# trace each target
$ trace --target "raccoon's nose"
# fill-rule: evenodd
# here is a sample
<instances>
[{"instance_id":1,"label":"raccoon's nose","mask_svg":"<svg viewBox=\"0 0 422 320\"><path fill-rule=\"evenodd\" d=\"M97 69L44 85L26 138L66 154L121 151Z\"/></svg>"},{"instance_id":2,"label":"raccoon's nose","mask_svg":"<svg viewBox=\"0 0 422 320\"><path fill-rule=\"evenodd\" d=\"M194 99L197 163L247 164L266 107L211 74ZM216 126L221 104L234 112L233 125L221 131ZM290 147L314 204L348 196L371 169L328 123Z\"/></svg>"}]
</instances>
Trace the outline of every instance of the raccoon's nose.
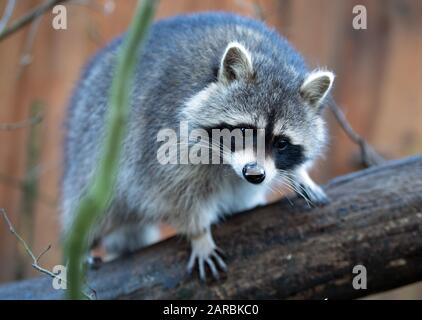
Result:
<instances>
[{"instance_id":1,"label":"raccoon's nose","mask_svg":"<svg viewBox=\"0 0 422 320\"><path fill-rule=\"evenodd\" d=\"M264 181L265 177L265 170L255 162L253 162L245 165L242 171L243 175L247 181L254 184L258 184Z\"/></svg>"}]
</instances>

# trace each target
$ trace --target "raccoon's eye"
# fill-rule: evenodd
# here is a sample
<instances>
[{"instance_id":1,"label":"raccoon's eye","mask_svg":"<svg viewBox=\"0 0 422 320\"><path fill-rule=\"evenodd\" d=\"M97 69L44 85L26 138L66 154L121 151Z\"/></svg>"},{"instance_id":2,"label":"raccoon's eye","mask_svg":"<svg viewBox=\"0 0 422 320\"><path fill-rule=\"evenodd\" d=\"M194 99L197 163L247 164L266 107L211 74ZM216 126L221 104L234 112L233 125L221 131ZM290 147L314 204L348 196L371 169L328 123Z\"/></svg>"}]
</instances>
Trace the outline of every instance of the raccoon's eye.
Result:
<instances>
[{"instance_id":1,"label":"raccoon's eye","mask_svg":"<svg viewBox=\"0 0 422 320\"><path fill-rule=\"evenodd\" d=\"M283 139L280 139L276 141L274 146L277 150L279 152L284 150L288 147L289 143L287 140Z\"/></svg>"}]
</instances>

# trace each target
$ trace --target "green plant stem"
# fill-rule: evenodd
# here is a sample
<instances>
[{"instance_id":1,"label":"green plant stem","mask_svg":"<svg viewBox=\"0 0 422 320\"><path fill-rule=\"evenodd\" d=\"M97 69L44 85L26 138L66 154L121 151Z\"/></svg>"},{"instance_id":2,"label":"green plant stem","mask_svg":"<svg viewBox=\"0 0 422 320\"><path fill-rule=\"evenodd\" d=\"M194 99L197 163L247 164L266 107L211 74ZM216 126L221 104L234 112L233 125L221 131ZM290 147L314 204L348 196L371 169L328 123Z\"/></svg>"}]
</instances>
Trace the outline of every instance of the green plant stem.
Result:
<instances>
[{"instance_id":1,"label":"green plant stem","mask_svg":"<svg viewBox=\"0 0 422 320\"><path fill-rule=\"evenodd\" d=\"M88 234L95 222L106 209L111 197L117 174L117 170L129 109L129 99L135 66L138 62L139 54L155 12L156 0L143 0L138 5L133 21L127 33L119 56L111 89L110 104L107 121L106 134L99 166L86 194L80 201L76 216L65 245L65 258L68 262L68 271L67 278L68 286L67 297L71 299L78 299L83 298L82 292L83 274L82 261L87 252Z\"/></svg>"}]
</instances>

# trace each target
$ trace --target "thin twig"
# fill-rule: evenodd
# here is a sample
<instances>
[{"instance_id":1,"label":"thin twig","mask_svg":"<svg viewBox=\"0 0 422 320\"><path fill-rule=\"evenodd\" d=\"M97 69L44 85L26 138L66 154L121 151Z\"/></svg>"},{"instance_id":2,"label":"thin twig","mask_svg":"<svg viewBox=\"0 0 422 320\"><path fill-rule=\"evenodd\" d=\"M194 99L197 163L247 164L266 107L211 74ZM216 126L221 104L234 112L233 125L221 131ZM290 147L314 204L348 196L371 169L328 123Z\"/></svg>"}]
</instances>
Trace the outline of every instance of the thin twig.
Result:
<instances>
[{"instance_id":1,"label":"thin twig","mask_svg":"<svg viewBox=\"0 0 422 320\"><path fill-rule=\"evenodd\" d=\"M93 10L96 12L102 13L106 15L111 14L115 9L115 4L114 0L110 0L106 1L103 5L99 4L98 1L88 0L73 0L71 5L78 5L85 6L89 9Z\"/></svg>"},{"instance_id":2,"label":"thin twig","mask_svg":"<svg viewBox=\"0 0 422 320\"><path fill-rule=\"evenodd\" d=\"M254 13L258 20L264 21L266 20L266 16L265 12L262 7L259 1L260 0L255 0L252 4L252 5L254 12Z\"/></svg>"},{"instance_id":3,"label":"thin twig","mask_svg":"<svg viewBox=\"0 0 422 320\"><path fill-rule=\"evenodd\" d=\"M361 163L365 166L368 167L381 164L381 163L386 162L384 158L376 152L372 146L352 128L345 115L341 108L336 103L332 97L328 104L335 118L350 139L359 146L360 150Z\"/></svg>"},{"instance_id":4,"label":"thin twig","mask_svg":"<svg viewBox=\"0 0 422 320\"><path fill-rule=\"evenodd\" d=\"M0 130L8 131L13 130L19 129L30 126L40 123L43 119L43 115L40 113L28 119L19 122L11 123L0 123Z\"/></svg>"},{"instance_id":5,"label":"thin twig","mask_svg":"<svg viewBox=\"0 0 422 320\"><path fill-rule=\"evenodd\" d=\"M37 256L36 260L39 261L44 254L48 252L51 248L51 244L49 245L48 246L48 247Z\"/></svg>"},{"instance_id":6,"label":"thin twig","mask_svg":"<svg viewBox=\"0 0 422 320\"><path fill-rule=\"evenodd\" d=\"M27 14L20 18L15 21L10 27L3 30L0 34L0 41L4 39L37 18L56 5L67 0L49 0L35 8Z\"/></svg>"},{"instance_id":7,"label":"thin twig","mask_svg":"<svg viewBox=\"0 0 422 320\"><path fill-rule=\"evenodd\" d=\"M248 10L251 10L254 17L259 20L264 21L266 20L266 17L265 12L262 7L259 1L260 0L255 0L251 3L247 1L241 0L236 0L235 3L239 6Z\"/></svg>"},{"instance_id":8,"label":"thin twig","mask_svg":"<svg viewBox=\"0 0 422 320\"><path fill-rule=\"evenodd\" d=\"M40 18L34 20L31 24L30 28L25 40L23 51L21 55L19 65L20 63L20 67L17 73L17 78L20 78L26 66L28 66L32 61L33 60L31 51L40 25L42 20L42 17L38 17Z\"/></svg>"},{"instance_id":9,"label":"thin twig","mask_svg":"<svg viewBox=\"0 0 422 320\"><path fill-rule=\"evenodd\" d=\"M20 189L25 189L26 187L26 182L23 180L0 173L0 184L3 184L8 186L9 187ZM54 207L54 209L57 205L56 201L48 195L39 193L38 196L37 200L50 207Z\"/></svg>"},{"instance_id":10,"label":"thin twig","mask_svg":"<svg viewBox=\"0 0 422 320\"><path fill-rule=\"evenodd\" d=\"M32 260L32 267L38 271L62 282L68 284L67 280L63 278L49 270L44 268L39 265L39 261L42 256L51 249L51 244L36 257L26 242L19 234L15 229L8 216L4 208L0 208L0 212L3 216L8 226L10 232L16 237ZM93 293L89 294L83 291L83 295L90 299L95 298L96 294L94 290L90 289Z\"/></svg>"},{"instance_id":11,"label":"thin twig","mask_svg":"<svg viewBox=\"0 0 422 320\"><path fill-rule=\"evenodd\" d=\"M16 4L16 0L8 0L3 16L0 20L0 32L2 32L7 25L8 22L12 15Z\"/></svg>"}]
</instances>

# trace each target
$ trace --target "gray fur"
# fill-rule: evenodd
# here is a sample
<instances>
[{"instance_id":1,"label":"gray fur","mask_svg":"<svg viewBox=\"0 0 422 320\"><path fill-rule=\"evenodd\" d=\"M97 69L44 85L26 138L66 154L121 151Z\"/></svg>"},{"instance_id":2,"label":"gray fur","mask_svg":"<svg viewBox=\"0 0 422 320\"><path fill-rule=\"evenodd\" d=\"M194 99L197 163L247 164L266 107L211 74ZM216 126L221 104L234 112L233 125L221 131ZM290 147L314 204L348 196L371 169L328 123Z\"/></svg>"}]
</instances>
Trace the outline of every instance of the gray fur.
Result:
<instances>
[{"instance_id":1,"label":"gray fur","mask_svg":"<svg viewBox=\"0 0 422 320\"><path fill-rule=\"evenodd\" d=\"M131 95L131 110L119 168L118 180L109 209L91 237L93 242L110 235L120 243L107 245L120 251L136 249L134 242L143 225L155 224L162 221L170 224L195 242L223 214L245 209L263 202L268 187L253 185L240 178L230 165L160 165L157 160L157 132L164 127L178 130L179 121L187 119L194 129L224 122L236 125L240 118L251 123L272 123L273 134L285 134L305 148L303 166L308 166L321 152L325 143L325 126L315 101L305 101L300 90L309 72L302 58L283 38L260 22L230 14L208 13L176 17L154 23L136 69L134 85ZM108 95L118 51L122 41L118 38L97 54L88 65L73 95L67 120L67 133L65 147L65 163L62 193L62 218L64 233L71 227L76 206L96 168L104 132ZM220 79L223 75L220 65L227 46L234 41L243 45L251 56L253 73L250 78L230 79L226 83ZM204 261L210 265L209 256L214 255L215 246L211 237L207 240L203 237L203 243L208 243L212 249L202 255L196 253L200 266ZM192 106L187 106L188 101L209 86L214 86L211 95ZM249 71L244 59L240 59L242 73ZM194 250L205 250L201 244L198 240ZM124 228L124 236L117 236L115 231ZM139 225L139 229L130 227L126 225ZM302 183L299 174L294 179ZM128 230L134 230L132 237Z\"/></svg>"}]
</instances>

